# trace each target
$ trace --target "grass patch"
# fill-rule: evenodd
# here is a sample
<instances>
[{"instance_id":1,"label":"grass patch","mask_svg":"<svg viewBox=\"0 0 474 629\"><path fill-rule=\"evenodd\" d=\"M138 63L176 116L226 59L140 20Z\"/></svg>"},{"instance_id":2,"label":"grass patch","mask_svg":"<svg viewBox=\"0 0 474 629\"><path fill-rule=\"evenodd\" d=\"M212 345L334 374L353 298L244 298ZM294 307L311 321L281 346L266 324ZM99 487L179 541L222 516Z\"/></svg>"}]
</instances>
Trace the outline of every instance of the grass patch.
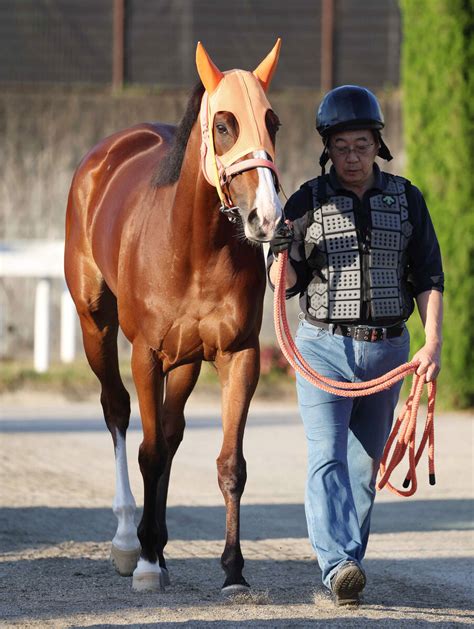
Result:
<instances>
[{"instance_id":1,"label":"grass patch","mask_svg":"<svg viewBox=\"0 0 474 629\"><path fill-rule=\"evenodd\" d=\"M48 372L44 373L36 373L30 363L14 362L0 362L0 394L25 390L63 394L67 398L73 400L82 400L99 391L100 385L87 363L79 361L69 365L52 364ZM126 380L124 373L124 381Z\"/></svg>"},{"instance_id":2,"label":"grass patch","mask_svg":"<svg viewBox=\"0 0 474 629\"><path fill-rule=\"evenodd\" d=\"M35 372L30 362L10 361L0 361L0 395L18 391L30 391L46 393L57 393L72 401L80 401L100 394L100 385L96 377L85 360L78 360L69 365L57 363L51 364L49 371L45 373L39 373ZM294 378L276 369L273 369L267 373L261 375L255 398L266 399L295 399ZM217 371L212 363L203 363L200 376L194 392L198 395L220 398L221 391ZM132 397L136 395L129 361L125 360L120 362L120 369L124 385Z\"/></svg>"}]
</instances>

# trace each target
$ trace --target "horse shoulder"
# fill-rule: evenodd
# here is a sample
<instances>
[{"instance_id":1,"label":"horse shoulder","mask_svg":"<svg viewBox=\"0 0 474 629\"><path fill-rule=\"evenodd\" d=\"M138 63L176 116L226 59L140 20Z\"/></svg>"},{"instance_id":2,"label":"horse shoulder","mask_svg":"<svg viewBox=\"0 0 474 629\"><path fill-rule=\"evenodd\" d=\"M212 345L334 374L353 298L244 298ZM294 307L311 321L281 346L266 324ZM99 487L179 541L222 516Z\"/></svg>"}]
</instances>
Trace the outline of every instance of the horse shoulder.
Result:
<instances>
[{"instance_id":1,"label":"horse shoulder","mask_svg":"<svg viewBox=\"0 0 474 629\"><path fill-rule=\"evenodd\" d=\"M93 187L98 191L102 190L109 180L124 163L144 153L153 152L158 159L168 152L176 130L175 126L163 124L142 123L115 133L102 140L87 153L79 165L75 175L73 185L79 186L93 175Z\"/></svg>"},{"instance_id":2,"label":"horse shoulder","mask_svg":"<svg viewBox=\"0 0 474 629\"><path fill-rule=\"evenodd\" d=\"M102 140L87 153L79 165L74 176L69 196L66 224L66 236L83 243L82 248L91 255L113 289L115 284L119 250L123 227L129 213L140 209L139 197L148 192L156 163L160 161L167 153L173 140L176 128L172 125L162 124L142 123L113 134ZM137 200L133 204L131 198Z\"/></svg>"}]
</instances>

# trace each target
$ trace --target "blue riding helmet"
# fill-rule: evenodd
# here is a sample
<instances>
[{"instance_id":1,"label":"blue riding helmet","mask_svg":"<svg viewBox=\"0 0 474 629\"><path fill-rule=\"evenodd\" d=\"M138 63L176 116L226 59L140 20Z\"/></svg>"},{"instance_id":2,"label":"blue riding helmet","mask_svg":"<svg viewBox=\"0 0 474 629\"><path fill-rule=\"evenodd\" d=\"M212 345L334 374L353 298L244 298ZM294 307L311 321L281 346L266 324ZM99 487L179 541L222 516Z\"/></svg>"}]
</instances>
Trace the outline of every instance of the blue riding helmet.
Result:
<instances>
[{"instance_id":1,"label":"blue riding helmet","mask_svg":"<svg viewBox=\"0 0 474 629\"><path fill-rule=\"evenodd\" d=\"M374 94L366 88L353 85L345 85L333 89L325 95L317 111L316 120L316 128L324 140L325 148L320 159L320 164L323 168L329 158L326 147L331 133L338 131L362 129L373 129L380 144L378 156L388 161L392 160L392 156L381 136L380 131L384 126L384 118L378 101Z\"/></svg>"}]
</instances>

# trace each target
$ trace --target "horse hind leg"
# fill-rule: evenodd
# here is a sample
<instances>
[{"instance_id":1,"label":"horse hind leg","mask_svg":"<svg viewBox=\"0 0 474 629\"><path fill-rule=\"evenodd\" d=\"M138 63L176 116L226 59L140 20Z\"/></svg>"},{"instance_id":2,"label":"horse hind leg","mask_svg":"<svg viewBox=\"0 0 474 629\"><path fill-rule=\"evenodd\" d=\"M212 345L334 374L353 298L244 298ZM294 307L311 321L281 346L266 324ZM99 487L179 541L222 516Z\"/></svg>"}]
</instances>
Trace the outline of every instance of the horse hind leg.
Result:
<instances>
[{"instance_id":1,"label":"horse hind leg","mask_svg":"<svg viewBox=\"0 0 474 629\"><path fill-rule=\"evenodd\" d=\"M159 531L157 517L158 484L166 468L168 457L168 447L162 425L163 396L165 379L161 362L142 336L137 336L133 342L131 366L139 403L143 432L143 439L139 449L139 464L143 479L144 501L142 517L138 526L138 535L141 545L141 553L133 575L132 589L137 590L158 591L163 590L166 583L165 575L159 565Z\"/></svg>"},{"instance_id":2,"label":"horse hind leg","mask_svg":"<svg viewBox=\"0 0 474 629\"><path fill-rule=\"evenodd\" d=\"M113 438L115 456L116 482L113 511L117 518L118 525L111 547L111 560L118 573L124 576L132 575L140 553L140 545L134 520L136 505L130 486L128 471L126 445L126 432L129 424L130 412L130 397L124 386L119 372L117 342L118 326L117 301L104 280L100 279L93 288L89 287L86 294L79 297L71 289L79 314L85 351L89 364L101 383L101 402L106 424Z\"/></svg>"}]
</instances>

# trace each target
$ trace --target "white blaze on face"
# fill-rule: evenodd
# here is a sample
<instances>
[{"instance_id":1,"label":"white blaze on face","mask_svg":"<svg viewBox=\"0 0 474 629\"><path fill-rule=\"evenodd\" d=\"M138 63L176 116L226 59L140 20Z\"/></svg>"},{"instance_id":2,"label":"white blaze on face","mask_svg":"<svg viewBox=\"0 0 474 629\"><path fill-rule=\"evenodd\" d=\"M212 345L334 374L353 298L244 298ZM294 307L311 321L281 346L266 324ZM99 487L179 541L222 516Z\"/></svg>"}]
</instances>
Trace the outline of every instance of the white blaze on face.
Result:
<instances>
[{"instance_id":1,"label":"white blaze on face","mask_svg":"<svg viewBox=\"0 0 474 629\"><path fill-rule=\"evenodd\" d=\"M282 205L278 197L275 187L272 172L269 168L261 167L257 167L258 179L258 187L257 187L254 207L255 207L263 229L272 235L276 226L282 218ZM266 153L261 150L253 152L253 157L259 159L268 159Z\"/></svg>"}]
</instances>

